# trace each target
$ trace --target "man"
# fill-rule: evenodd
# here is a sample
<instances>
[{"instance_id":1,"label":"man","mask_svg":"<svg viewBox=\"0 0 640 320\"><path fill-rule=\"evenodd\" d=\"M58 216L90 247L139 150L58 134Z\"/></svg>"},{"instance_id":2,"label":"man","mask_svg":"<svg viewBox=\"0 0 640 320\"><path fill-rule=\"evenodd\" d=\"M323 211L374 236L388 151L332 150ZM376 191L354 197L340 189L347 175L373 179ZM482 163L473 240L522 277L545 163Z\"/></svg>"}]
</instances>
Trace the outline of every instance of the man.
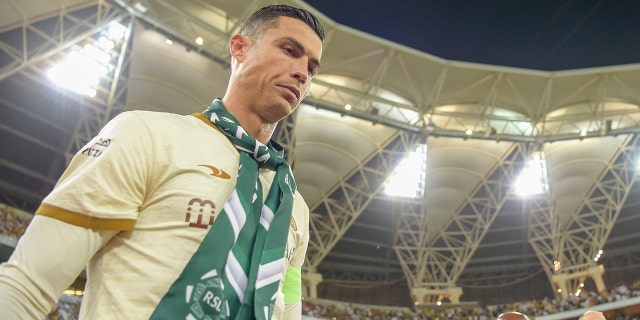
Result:
<instances>
[{"instance_id":1,"label":"man","mask_svg":"<svg viewBox=\"0 0 640 320\"><path fill-rule=\"evenodd\" d=\"M300 270L308 243L308 207L296 190L290 168L270 139L278 122L293 112L309 90L311 78L318 72L325 32L315 17L306 11L288 6L270 6L253 13L239 33L230 38L231 76L226 93L202 113L185 116L141 111L125 112L111 121L76 155L52 192L44 200L9 261L0 267L0 319L43 319L62 292L86 266L88 276L80 317L86 319L294 319L301 317L301 288Z\"/></svg>"}]
</instances>

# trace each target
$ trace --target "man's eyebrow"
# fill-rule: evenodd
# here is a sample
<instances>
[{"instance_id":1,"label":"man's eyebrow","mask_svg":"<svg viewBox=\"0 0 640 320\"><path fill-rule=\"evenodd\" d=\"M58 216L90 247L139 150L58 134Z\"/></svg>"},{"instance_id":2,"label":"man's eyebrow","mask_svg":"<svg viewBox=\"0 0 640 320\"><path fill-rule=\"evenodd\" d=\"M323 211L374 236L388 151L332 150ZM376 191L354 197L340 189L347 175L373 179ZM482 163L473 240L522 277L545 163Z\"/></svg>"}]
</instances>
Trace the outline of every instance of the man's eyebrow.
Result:
<instances>
[{"instance_id":1,"label":"man's eyebrow","mask_svg":"<svg viewBox=\"0 0 640 320\"><path fill-rule=\"evenodd\" d=\"M304 45L294 38L290 37L284 37L280 39L283 39L289 41L294 45L299 48L298 49L304 53L306 53L306 49L305 49ZM311 57L310 60L314 65L315 63L316 68L319 68L320 66L320 61L316 58Z\"/></svg>"}]
</instances>

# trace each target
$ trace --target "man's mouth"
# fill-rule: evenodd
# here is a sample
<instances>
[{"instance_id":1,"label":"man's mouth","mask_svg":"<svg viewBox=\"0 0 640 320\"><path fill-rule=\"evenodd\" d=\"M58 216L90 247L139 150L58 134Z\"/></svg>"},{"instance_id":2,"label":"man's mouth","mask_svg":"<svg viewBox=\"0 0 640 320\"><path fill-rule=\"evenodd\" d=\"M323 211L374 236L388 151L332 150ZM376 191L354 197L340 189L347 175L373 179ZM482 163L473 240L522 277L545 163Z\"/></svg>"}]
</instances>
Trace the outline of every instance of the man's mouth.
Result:
<instances>
[{"instance_id":1,"label":"man's mouth","mask_svg":"<svg viewBox=\"0 0 640 320\"><path fill-rule=\"evenodd\" d=\"M300 92L297 88L292 86L283 85L280 87L282 87L288 90L295 96L296 100L300 101Z\"/></svg>"}]
</instances>

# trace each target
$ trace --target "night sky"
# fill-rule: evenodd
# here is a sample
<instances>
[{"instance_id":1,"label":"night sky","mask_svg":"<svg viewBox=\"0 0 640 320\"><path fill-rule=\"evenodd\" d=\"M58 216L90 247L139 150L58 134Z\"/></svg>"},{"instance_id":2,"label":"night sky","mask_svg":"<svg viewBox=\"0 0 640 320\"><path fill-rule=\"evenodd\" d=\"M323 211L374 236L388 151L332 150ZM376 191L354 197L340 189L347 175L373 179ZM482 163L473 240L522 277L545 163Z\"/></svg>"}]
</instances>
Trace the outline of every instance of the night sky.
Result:
<instances>
[{"instance_id":1,"label":"night sky","mask_svg":"<svg viewBox=\"0 0 640 320\"><path fill-rule=\"evenodd\" d=\"M640 63L640 0L574 0L570 1L550 0L306 0L306 2L336 22L362 31L445 59L550 71L636 63Z\"/></svg>"}]
</instances>

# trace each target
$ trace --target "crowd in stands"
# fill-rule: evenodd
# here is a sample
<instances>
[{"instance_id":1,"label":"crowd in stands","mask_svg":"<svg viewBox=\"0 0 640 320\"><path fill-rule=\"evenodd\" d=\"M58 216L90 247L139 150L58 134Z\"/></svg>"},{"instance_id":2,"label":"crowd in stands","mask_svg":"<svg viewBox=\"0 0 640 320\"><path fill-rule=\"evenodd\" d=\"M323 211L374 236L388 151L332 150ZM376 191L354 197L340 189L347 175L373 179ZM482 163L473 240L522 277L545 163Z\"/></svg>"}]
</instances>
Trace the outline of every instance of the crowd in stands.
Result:
<instances>
[{"instance_id":1,"label":"crowd in stands","mask_svg":"<svg viewBox=\"0 0 640 320\"><path fill-rule=\"evenodd\" d=\"M14 208L9 206L0 206L0 234L10 238L17 239L24 233L30 221L28 218L24 217L16 212Z\"/></svg>"},{"instance_id":2,"label":"crowd in stands","mask_svg":"<svg viewBox=\"0 0 640 320\"><path fill-rule=\"evenodd\" d=\"M581 308L585 308L612 302L640 296L640 280L636 280L632 285L622 285L601 293L593 292L587 292L578 296L570 295L561 300L557 299L549 299L526 301L513 304L501 305L497 306L497 312L500 313L504 311L518 311L529 315L536 316L547 315Z\"/></svg>"},{"instance_id":3,"label":"crowd in stands","mask_svg":"<svg viewBox=\"0 0 640 320\"><path fill-rule=\"evenodd\" d=\"M556 313L590 307L640 296L640 279L631 285L621 285L603 293L589 292L583 293L578 296L570 295L563 299L553 299L533 300L514 303L465 309L459 308L427 309L419 313L407 309L403 311L399 309L391 310L380 307L351 304L336 302L331 303L326 300L317 300L305 299L303 306L303 314L320 319L351 320L412 320L416 319L437 320L489 320L494 319L503 312L512 311L517 311L527 315L532 319L538 316L548 315ZM622 318L627 320L640 318ZM615 320L610 318L607 320Z\"/></svg>"},{"instance_id":4,"label":"crowd in stands","mask_svg":"<svg viewBox=\"0 0 640 320\"><path fill-rule=\"evenodd\" d=\"M77 320L79 314L82 297L74 295L68 295L64 294L55 306L53 310L44 320Z\"/></svg>"},{"instance_id":5,"label":"crowd in stands","mask_svg":"<svg viewBox=\"0 0 640 320\"><path fill-rule=\"evenodd\" d=\"M417 314L408 308L394 307L373 306L344 303L327 300L309 299L303 300L303 315L324 319L334 319L338 320L347 319L377 319L391 319L395 320L406 319L412 320L416 319L420 319Z\"/></svg>"}]
</instances>

